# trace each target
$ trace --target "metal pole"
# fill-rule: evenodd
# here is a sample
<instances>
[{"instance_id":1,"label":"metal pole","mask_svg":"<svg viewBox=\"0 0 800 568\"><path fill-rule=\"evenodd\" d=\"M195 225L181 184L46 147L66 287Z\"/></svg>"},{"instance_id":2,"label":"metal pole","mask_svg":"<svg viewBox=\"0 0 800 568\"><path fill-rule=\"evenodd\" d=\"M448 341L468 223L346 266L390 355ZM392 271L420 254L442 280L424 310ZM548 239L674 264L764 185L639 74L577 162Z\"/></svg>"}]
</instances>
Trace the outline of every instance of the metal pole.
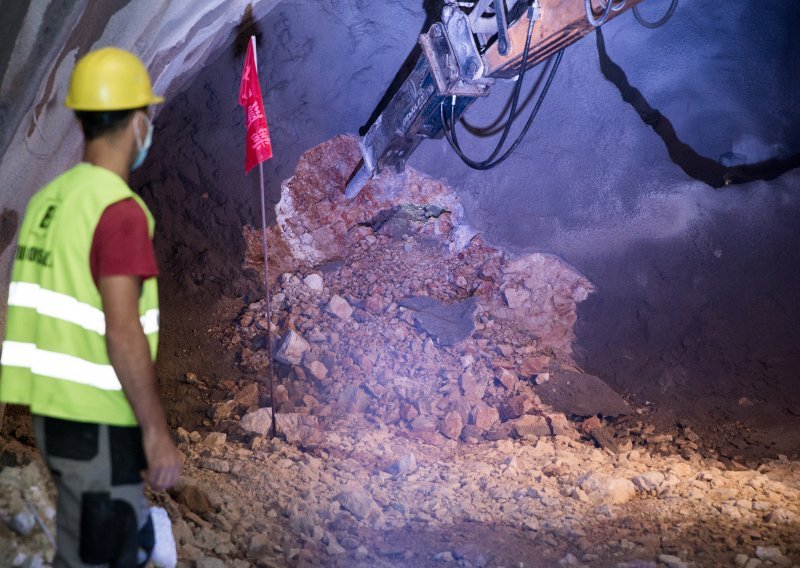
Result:
<instances>
[{"instance_id":1,"label":"metal pole","mask_svg":"<svg viewBox=\"0 0 800 568\"><path fill-rule=\"evenodd\" d=\"M270 432L270 440L275 437L277 429L277 423L276 418L277 410L274 403L274 368L271 311L271 304L268 263L268 251L265 194L265 189L263 169L263 162L259 162L260 196L262 228L262 243L264 266L264 292L266 304L267 318L267 338L269 357L270 404L272 411L272 422ZM256 40L255 36L251 36L254 58L257 67L257 61Z\"/></svg>"},{"instance_id":2,"label":"metal pole","mask_svg":"<svg viewBox=\"0 0 800 568\"><path fill-rule=\"evenodd\" d=\"M272 410L272 426L270 432L270 439L274 438L276 433L276 418L277 410L274 403L274 366L273 351L270 290L269 279L266 216L264 179L263 170L263 163L259 163L260 185L261 212L262 218L262 244L264 260L264 291L266 303L267 319L268 323L267 336L269 355L270 402Z\"/></svg>"}]
</instances>

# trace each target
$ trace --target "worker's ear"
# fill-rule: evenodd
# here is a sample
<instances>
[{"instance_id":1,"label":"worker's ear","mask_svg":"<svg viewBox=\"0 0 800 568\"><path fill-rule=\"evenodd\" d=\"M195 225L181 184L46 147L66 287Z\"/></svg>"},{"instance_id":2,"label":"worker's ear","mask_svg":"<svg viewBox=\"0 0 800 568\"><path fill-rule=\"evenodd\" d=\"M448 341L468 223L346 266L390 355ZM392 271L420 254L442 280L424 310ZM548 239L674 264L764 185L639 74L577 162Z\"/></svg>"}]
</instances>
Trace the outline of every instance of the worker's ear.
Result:
<instances>
[{"instance_id":1,"label":"worker's ear","mask_svg":"<svg viewBox=\"0 0 800 568\"><path fill-rule=\"evenodd\" d=\"M131 114L130 120L128 126L128 128L132 130L135 134L137 131L141 133L146 132L146 119L147 117L145 109L135 109Z\"/></svg>"},{"instance_id":2,"label":"worker's ear","mask_svg":"<svg viewBox=\"0 0 800 568\"><path fill-rule=\"evenodd\" d=\"M131 171L137 169L144 161L152 142L152 133L153 129L152 122L146 107L134 112L133 122L132 126L134 131L136 153L131 167Z\"/></svg>"}]
</instances>

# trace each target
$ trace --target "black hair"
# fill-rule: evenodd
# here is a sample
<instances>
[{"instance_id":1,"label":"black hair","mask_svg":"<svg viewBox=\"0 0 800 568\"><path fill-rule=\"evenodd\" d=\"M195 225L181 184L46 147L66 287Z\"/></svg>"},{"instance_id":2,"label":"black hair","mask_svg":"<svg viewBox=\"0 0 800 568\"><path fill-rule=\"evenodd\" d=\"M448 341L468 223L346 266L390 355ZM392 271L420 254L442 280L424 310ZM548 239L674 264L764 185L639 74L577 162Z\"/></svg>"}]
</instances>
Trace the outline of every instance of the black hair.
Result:
<instances>
[{"instance_id":1,"label":"black hair","mask_svg":"<svg viewBox=\"0 0 800 568\"><path fill-rule=\"evenodd\" d=\"M142 108L107 111L75 111L76 116L81 124L85 139L90 141L105 135L114 133L124 128L128 123L132 115L138 110L143 110L147 107Z\"/></svg>"}]
</instances>

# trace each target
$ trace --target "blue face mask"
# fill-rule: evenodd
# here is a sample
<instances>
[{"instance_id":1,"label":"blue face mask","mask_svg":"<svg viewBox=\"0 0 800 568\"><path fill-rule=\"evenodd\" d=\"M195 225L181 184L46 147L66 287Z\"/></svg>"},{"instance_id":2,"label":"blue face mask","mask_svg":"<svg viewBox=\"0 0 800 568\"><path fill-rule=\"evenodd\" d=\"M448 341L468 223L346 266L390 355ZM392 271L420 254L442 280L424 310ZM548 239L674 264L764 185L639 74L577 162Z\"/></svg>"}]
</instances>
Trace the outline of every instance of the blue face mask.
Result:
<instances>
[{"instance_id":1,"label":"blue face mask","mask_svg":"<svg viewBox=\"0 0 800 568\"><path fill-rule=\"evenodd\" d=\"M147 131L144 137L144 140L141 139L137 121L134 121L134 130L138 152L136 157L131 167L131 171L135 170L140 167L146 158L147 154L152 142L152 136L153 126L151 120L145 115L147 122Z\"/></svg>"}]
</instances>

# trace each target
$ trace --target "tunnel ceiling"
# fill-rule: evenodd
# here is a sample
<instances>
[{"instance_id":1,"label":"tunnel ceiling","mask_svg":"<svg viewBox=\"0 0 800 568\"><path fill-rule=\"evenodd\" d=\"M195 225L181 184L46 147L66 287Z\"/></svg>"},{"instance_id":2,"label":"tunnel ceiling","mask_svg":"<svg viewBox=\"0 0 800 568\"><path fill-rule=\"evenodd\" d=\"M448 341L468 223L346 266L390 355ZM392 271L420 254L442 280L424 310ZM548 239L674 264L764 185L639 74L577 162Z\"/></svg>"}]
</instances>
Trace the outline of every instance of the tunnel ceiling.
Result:
<instances>
[{"instance_id":1,"label":"tunnel ceiling","mask_svg":"<svg viewBox=\"0 0 800 568\"><path fill-rule=\"evenodd\" d=\"M796 33L800 12L793 2L717 2L682 0L672 20L657 30L642 29L628 13L567 49L552 89L529 135L510 159L492 172L474 172L461 163L443 139L425 141L409 164L455 187L465 207L465 220L492 243L514 253L541 251L557 254L575 266L597 286L598 292L581 307L577 332L584 365L621 388L640 389L642 397L720 394L733 399L767 387L778 397L796 396L789 379L799 363L789 347L800 338L800 316L794 290L800 259L789 253L798 239L797 155L800 150L800 37ZM153 70L156 88L168 97L155 119L157 128L150 160L133 179L160 218L161 253L180 282L241 295L244 287L231 285L241 268L241 225L258 221L256 179L243 176L243 118L236 97L242 60L238 39L256 32L260 43L259 63L275 153L265 169L270 202L277 203L280 182L291 175L301 153L338 134L361 132L412 61L417 38L441 10L438 2L357 2L350 0L160 2L143 0L77 3L0 1L0 174L7 246L15 229L14 220L33 191L79 157L80 138L62 102L67 78L77 55L111 43L136 51ZM470 108L465 120L474 130L498 124L512 84L498 84L491 96ZM464 134L465 148L483 158L494 140ZM642 11L651 16L666 9L668 0L646 0ZM7 274L10 256L6 247L2 267Z\"/></svg>"}]
</instances>

